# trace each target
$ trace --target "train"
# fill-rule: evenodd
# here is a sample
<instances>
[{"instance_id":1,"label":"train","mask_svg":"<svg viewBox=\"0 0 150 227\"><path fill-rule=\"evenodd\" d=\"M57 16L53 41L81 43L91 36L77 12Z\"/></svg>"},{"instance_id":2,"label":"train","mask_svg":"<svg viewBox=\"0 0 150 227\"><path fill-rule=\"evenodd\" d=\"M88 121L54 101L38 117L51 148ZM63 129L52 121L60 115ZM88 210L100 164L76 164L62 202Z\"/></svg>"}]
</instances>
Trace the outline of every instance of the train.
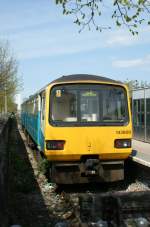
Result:
<instances>
[{"instance_id":1,"label":"train","mask_svg":"<svg viewBox=\"0 0 150 227\"><path fill-rule=\"evenodd\" d=\"M61 77L51 82L39 91L32 95L21 104L21 124L30 139L36 145L38 152L49 162L49 174L51 181L60 184L70 184L96 182L110 182L119 181L124 179L124 162L130 155L132 151L132 122L130 102L129 92L127 87L124 83L105 77L95 75L81 74L76 74Z\"/></svg>"}]
</instances>

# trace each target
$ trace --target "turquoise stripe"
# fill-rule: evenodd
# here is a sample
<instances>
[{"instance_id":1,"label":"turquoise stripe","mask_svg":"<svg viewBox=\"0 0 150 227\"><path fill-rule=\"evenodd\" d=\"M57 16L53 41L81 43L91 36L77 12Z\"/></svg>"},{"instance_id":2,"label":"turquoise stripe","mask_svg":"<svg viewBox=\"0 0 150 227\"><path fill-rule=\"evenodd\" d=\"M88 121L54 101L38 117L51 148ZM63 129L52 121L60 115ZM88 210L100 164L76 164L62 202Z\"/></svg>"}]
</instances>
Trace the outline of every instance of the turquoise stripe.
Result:
<instances>
[{"instance_id":1,"label":"turquoise stripe","mask_svg":"<svg viewBox=\"0 0 150 227\"><path fill-rule=\"evenodd\" d=\"M21 114L21 123L25 128L28 132L34 141L38 146L39 148L40 146L40 150L44 151L44 136L41 130L40 117L40 113L39 111L36 115L27 113L25 113L25 112Z\"/></svg>"}]
</instances>

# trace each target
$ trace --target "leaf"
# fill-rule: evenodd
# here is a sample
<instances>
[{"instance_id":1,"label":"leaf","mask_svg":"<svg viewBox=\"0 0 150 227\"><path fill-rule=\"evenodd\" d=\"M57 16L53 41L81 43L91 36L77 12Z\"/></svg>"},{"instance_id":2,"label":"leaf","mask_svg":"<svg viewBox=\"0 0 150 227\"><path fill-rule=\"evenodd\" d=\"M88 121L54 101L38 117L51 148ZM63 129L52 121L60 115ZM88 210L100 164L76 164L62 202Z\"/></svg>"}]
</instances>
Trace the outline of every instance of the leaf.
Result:
<instances>
[{"instance_id":1,"label":"leaf","mask_svg":"<svg viewBox=\"0 0 150 227\"><path fill-rule=\"evenodd\" d=\"M138 18L137 17L136 13L135 15L132 16L132 19Z\"/></svg>"},{"instance_id":2,"label":"leaf","mask_svg":"<svg viewBox=\"0 0 150 227\"><path fill-rule=\"evenodd\" d=\"M140 12L143 10L140 8L139 7L137 11Z\"/></svg>"},{"instance_id":3,"label":"leaf","mask_svg":"<svg viewBox=\"0 0 150 227\"><path fill-rule=\"evenodd\" d=\"M118 21L116 21L116 25L119 26L121 26L121 23Z\"/></svg>"},{"instance_id":4,"label":"leaf","mask_svg":"<svg viewBox=\"0 0 150 227\"><path fill-rule=\"evenodd\" d=\"M127 15L124 16L124 17L126 21L126 22L130 22L132 19Z\"/></svg>"},{"instance_id":5,"label":"leaf","mask_svg":"<svg viewBox=\"0 0 150 227\"><path fill-rule=\"evenodd\" d=\"M82 14L82 19L86 18L85 17L85 14Z\"/></svg>"},{"instance_id":6,"label":"leaf","mask_svg":"<svg viewBox=\"0 0 150 227\"><path fill-rule=\"evenodd\" d=\"M56 0L56 4L62 4L63 2L63 0Z\"/></svg>"},{"instance_id":7,"label":"leaf","mask_svg":"<svg viewBox=\"0 0 150 227\"><path fill-rule=\"evenodd\" d=\"M124 4L128 5L129 3L129 1L128 0L124 0Z\"/></svg>"},{"instance_id":8,"label":"leaf","mask_svg":"<svg viewBox=\"0 0 150 227\"><path fill-rule=\"evenodd\" d=\"M115 6L117 4L117 0L115 0L113 4Z\"/></svg>"}]
</instances>

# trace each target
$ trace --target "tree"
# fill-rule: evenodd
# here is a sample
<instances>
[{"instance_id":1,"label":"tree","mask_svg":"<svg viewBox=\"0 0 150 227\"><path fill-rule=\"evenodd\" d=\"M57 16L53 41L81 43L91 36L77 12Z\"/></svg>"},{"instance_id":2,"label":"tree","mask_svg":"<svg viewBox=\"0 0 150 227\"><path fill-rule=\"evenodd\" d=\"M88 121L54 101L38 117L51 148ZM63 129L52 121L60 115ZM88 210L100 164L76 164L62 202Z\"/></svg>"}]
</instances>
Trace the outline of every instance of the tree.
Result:
<instances>
[{"instance_id":1,"label":"tree","mask_svg":"<svg viewBox=\"0 0 150 227\"><path fill-rule=\"evenodd\" d=\"M122 26L126 26L127 28L133 35L138 34L138 26L144 23L148 25L150 25L150 0L112 0L114 1L104 0L56 0L56 4L61 4L63 8L63 14L67 15L71 15L70 14L75 16L74 23L80 26L81 27L80 31L82 31L87 25L89 29L93 26L97 30L101 31L105 29L109 29L112 28L108 25L105 26L98 23L97 19L101 16L107 11L112 11L110 12L110 16L115 22L116 26L120 27Z\"/></svg>"},{"instance_id":2,"label":"tree","mask_svg":"<svg viewBox=\"0 0 150 227\"><path fill-rule=\"evenodd\" d=\"M10 50L8 42L1 42L0 45L0 112L7 112L7 108L9 112L10 111L15 108L14 99L15 95L21 85L20 81L17 75L18 66L16 60L13 56Z\"/></svg>"}]
</instances>

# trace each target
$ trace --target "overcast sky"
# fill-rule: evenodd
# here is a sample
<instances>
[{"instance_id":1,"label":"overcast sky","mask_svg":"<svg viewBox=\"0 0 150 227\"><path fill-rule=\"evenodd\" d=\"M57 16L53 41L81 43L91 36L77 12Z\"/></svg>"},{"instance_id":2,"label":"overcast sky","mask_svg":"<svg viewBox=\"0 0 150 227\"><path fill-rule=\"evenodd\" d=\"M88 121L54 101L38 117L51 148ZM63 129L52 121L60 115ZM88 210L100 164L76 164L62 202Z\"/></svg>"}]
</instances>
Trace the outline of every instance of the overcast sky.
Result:
<instances>
[{"instance_id":1,"label":"overcast sky","mask_svg":"<svg viewBox=\"0 0 150 227\"><path fill-rule=\"evenodd\" d=\"M32 94L55 78L64 75L79 73L87 73L106 76L118 80L126 80L127 78L130 80L144 80L150 82L150 28L146 27L141 28L138 36L134 37L124 28L120 29L112 28L112 30L107 30L101 33L94 31L85 30L79 33L79 28L73 23L73 19L62 15L62 11L60 7L56 6L52 0L28 0L24 1L16 0L11 1L9 0L0 0L0 39L3 40L8 39L19 64L19 74L22 75L24 83L24 89L22 92L22 97L26 97ZM106 18L102 18L102 22L106 22Z\"/></svg>"}]
</instances>

